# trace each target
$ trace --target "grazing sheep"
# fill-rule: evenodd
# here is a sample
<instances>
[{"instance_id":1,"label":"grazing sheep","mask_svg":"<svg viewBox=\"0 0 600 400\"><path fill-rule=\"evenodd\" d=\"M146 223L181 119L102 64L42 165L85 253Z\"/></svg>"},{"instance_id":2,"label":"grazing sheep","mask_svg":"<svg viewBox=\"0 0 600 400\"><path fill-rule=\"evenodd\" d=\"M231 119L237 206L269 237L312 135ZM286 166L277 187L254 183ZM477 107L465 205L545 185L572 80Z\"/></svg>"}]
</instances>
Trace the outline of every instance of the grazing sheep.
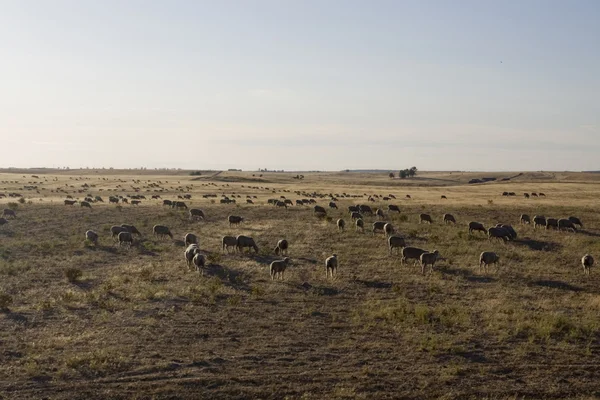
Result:
<instances>
[{"instance_id":1,"label":"grazing sheep","mask_svg":"<svg viewBox=\"0 0 600 400\"><path fill-rule=\"evenodd\" d=\"M199 241L196 235L192 233L186 233L186 235L184 237L184 241L185 245L195 244L199 245Z\"/></svg>"},{"instance_id":2,"label":"grazing sheep","mask_svg":"<svg viewBox=\"0 0 600 400\"><path fill-rule=\"evenodd\" d=\"M423 253L427 253L427 251L419 248L413 247L404 247L402 250L402 255L401 262L402 266L407 260L412 259L413 259L415 263L418 261L420 261L420 257Z\"/></svg>"},{"instance_id":3,"label":"grazing sheep","mask_svg":"<svg viewBox=\"0 0 600 400\"><path fill-rule=\"evenodd\" d=\"M172 240L173 236L168 227L163 225L155 225L153 228L153 234L158 237L164 238L165 236L169 236Z\"/></svg>"},{"instance_id":4,"label":"grazing sheep","mask_svg":"<svg viewBox=\"0 0 600 400\"><path fill-rule=\"evenodd\" d=\"M127 228L125 228L121 226L112 226L110 229L112 238L118 237L119 233L124 232L128 232Z\"/></svg>"},{"instance_id":5,"label":"grazing sheep","mask_svg":"<svg viewBox=\"0 0 600 400\"><path fill-rule=\"evenodd\" d=\"M222 239L222 249L224 252L226 248L228 253L229 253L229 247L233 247L235 253L237 246L237 241L236 237L230 236L224 236Z\"/></svg>"},{"instance_id":6,"label":"grazing sheep","mask_svg":"<svg viewBox=\"0 0 600 400\"><path fill-rule=\"evenodd\" d=\"M488 231L488 239L491 240L492 238L501 239L505 242L507 241L510 234L507 230L501 227L490 227Z\"/></svg>"},{"instance_id":7,"label":"grazing sheep","mask_svg":"<svg viewBox=\"0 0 600 400\"><path fill-rule=\"evenodd\" d=\"M546 221L546 225L545 229L553 228L558 229L558 220L554 218L547 218Z\"/></svg>"},{"instance_id":8,"label":"grazing sheep","mask_svg":"<svg viewBox=\"0 0 600 400\"><path fill-rule=\"evenodd\" d=\"M444 195L441 195L441 199L446 199L448 198Z\"/></svg>"},{"instance_id":9,"label":"grazing sheep","mask_svg":"<svg viewBox=\"0 0 600 400\"><path fill-rule=\"evenodd\" d=\"M359 207L356 205L350 205L352 206L348 206L348 210L350 213L355 212L359 213Z\"/></svg>"},{"instance_id":10,"label":"grazing sheep","mask_svg":"<svg viewBox=\"0 0 600 400\"><path fill-rule=\"evenodd\" d=\"M239 252L243 252L244 247L245 248L250 248L254 249L255 253L258 253L259 250L253 238L241 235L239 235L236 239L236 246Z\"/></svg>"},{"instance_id":11,"label":"grazing sheep","mask_svg":"<svg viewBox=\"0 0 600 400\"><path fill-rule=\"evenodd\" d=\"M4 209L3 212L2 216L6 218L10 217L14 219L15 217L16 219L16 213L14 210L10 209L6 208L8 209Z\"/></svg>"},{"instance_id":12,"label":"grazing sheep","mask_svg":"<svg viewBox=\"0 0 600 400\"><path fill-rule=\"evenodd\" d=\"M375 214L377 217L383 219L384 217L384 213L382 209L378 208L377 207Z\"/></svg>"},{"instance_id":13,"label":"grazing sheep","mask_svg":"<svg viewBox=\"0 0 600 400\"><path fill-rule=\"evenodd\" d=\"M206 264L206 259L204 255L200 253L196 253L192 260L193 265L195 266L196 272L201 273L204 275L204 270L203 270Z\"/></svg>"},{"instance_id":14,"label":"grazing sheep","mask_svg":"<svg viewBox=\"0 0 600 400\"><path fill-rule=\"evenodd\" d=\"M531 195L533 197L538 197L538 194L534 192L532 192Z\"/></svg>"},{"instance_id":15,"label":"grazing sheep","mask_svg":"<svg viewBox=\"0 0 600 400\"><path fill-rule=\"evenodd\" d=\"M287 209L287 204L283 201L276 201L275 206L278 207L283 207Z\"/></svg>"},{"instance_id":16,"label":"grazing sheep","mask_svg":"<svg viewBox=\"0 0 600 400\"><path fill-rule=\"evenodd\" d=\"M294 202L293 204L292 200L288 199L285 199L284 202L287 205L293 206Z\"/></svg>"},{"instance_id":17,"label":"grazing sheep","mask_svg":"<svg viewBox=\"0 0 600 400\"><path fill-rule=\"evenodd\" d=\"M430 267L430 273L434 272L433 271L433 267L435 263L439 256L439 251L437 250L432 251L434 252L426 252L421 254L419 259L421 264L422 272L423 276L425 273L425 268L428 264Z\"/></svg>"},{"instance_id":18,"label":"grazing sheep","mask_svg":"<svg viewBox=\"0 0 600 400\"><path fill-rule=\"evenodd\" d=\"M343 219L339 219L338 218L337 223L338 230L343 231L345 226L345 221Z\"/></svg>"},{"instance_id":19,"label":"grazing sheep","mask_svg":"<svg viewBox=\"0 0 600 400\"><path fill-rule=\"evenodd\" d=\"M504 229L508 232L508 236L507 236L509 240L515 240L517 237L517 233L511 225L499 224L497 224L496 227L499 227Z\"/></svg>"},{"instance_id":20,"label":"grazing sheep","mask_svg":"<svg viewBox=\"0 0 600 400\"><path fill-rule=\"evenodd\" d=\"M0 226L1 226L8 223L8 220L4 218L0 218Z\"/></svg>"},{"instance_id":21,"label":"grazing sheep","mask_svg":"<svg viewBox=\"0 0 600 400\"><path fill-rule=\"evenodd\" d=\"M337 276L338 261L337 256L338 255L334 254L333 255L327 258L325 262L326 270L326 279L331 274L332 279L334 275L334 272Z\"/></svg>"},{"instance_id":22,"label":"grazing sheep","mask_svg":"<svg viewBox=\"0 0 600 400\"><path fill-rule=\"evenodd\" d=\"M362 214L361 214L358 212L352 212L351 215L351 219L354 220L361 219L363 218Z\"/></svg>"},{"instance_id":23,"label":"grazing sheep","mask_svg":"<svg viewBox=\"0 0 600 400\"><path fill-rule=\"evenodd\" d=\"M127 231L123 231L118 234L118 239L119 247L120 247L125 244L129 245L130 247L133 243L133 237L131 233Z\"/></svg>"},{"instance_id":24,"label":"grazing sheep","mask_svg":"<svg viewBox=\"0 0 600 400\"><path fill-rule=\"evenodd\" d=\"M380 231L385 234L384 226L388 223L384 221L377 221L373 223L373 225L372 232L374 236L376 232Z\"/></svg>"},{"instance_id":25,"label":"grazing sheep","mask_svg":"<svg viewBox=\"0 0 600 400\"><path fill-rule=\"evenodd\" d=\"M287 255L287 253L289 245L287 240L286 239L282 239L278 241L276 246L274 250L274 253L277 255Z\"/></svg>"},{"instance_id":26,"label":"grazing sheep","mask_svg":"<svg viewBox=\"0 0 600 400\"><path fill-rule=\"evenodd\" d=\"M531 197L530 196L528 193L524 193L524 197L527 198Z\"/></svg>"},{"instance_id":27,"label":"grazing sheep","mask_svg":"<svg viewBox=\"0 0 600 400\"><path fill-rule=\"evenodd\" d=\"M411 199L411 197L408 193L405 197L408 199Z\"/></svg>"},{"instance_id":28,"label":"grazing sheep","mask_svg":"<svg viewBox=\"0 0 600 400\"><path fill-rule=\"evenodd\" d=\"M114 196L110 196L109 199L109 203L113 203L118 204L119 202L119 198Z\"/></svg>"},{"instance_id":29,"label":"grazing sheep","mask_svg":"<svg viewBox=\"0 0 600 400\"><path fill-rule=\"evenodd\" d=\"M250 199L246 199L246 203L249 204L254 204L254 202Z\"/></svg>"},{"instance_id":30,"label":"grazing sheep","mask_svg":"<svg viewBox=\"0 0 600 400\"><path fill-rule=\"evenodd\" d=\"M142 202L139 200L133 200L129 203L132 205L138 205Z\"/></svg>"},{"instance_id":31,"label":"grazing sheep","mask_svg":"<svg viewBox=\"0 0 600 400\"><path fill-rule=\"evenodd\" d=\"M364 232L364 223L363 219L359 218L360 219L356 219L355 224L355 230L357 231L362 230L360 231Z\"/></svg>"},{"instance_id":32,"label":"grazing sheep","mask_svg":"<svg viewBox=\"0 0 600 400\"><path fill-rule=\"evenodd\" d=\"M390 212L394 212L392 211L400 213L400 210L398 206L396 205L390 205L392 204L388 205L388 211Z\"/></svg>"},{"instance_id":33,"label":"grazing sheep","mask_svg":"<svg viewBox=\"0 0 600 400\"><path fill-rule=\"evenodd\" d=\"M537 226L541 226L545 227L546 225L546 220L545 216L541 216L535 215L533 218L534 229L536 229Z\"/></svg>"},{"instance_id":34,"label":"grazing sheep","mask_svg":"<svg viewBox=\"0 0 600 400\"><path fill-rule=\"evenodd\" d=\"M64 200L64 205L66 205L73 206L76 202L76 200L70 200L66 199L68 200Z\"/></svg>"},{"instance_id":35,"label":"grazing sheep","mask_svg":"<svg viewBox=\"0 0 600 400\"><path fill-rule=\"evenodd\" d=\"M97 245L98 243L98 239L99 237L97 233L91 230L87 230L85 234L86 240L92 243L94 243L94 245Z\"/></svg>"},{"instance_id":36,"label":"grazing sheep","mask_svg":"<svg viewBox=\"0 0 600 400\"><path fill-rule=\"evenodd\" d=\"M315 205L313 209L315 214L319 213L322 214L326 214L326 210L321 206L317 205Z\"/></svg>"},{"instance_id":37,"label":"grazing sheep","mask_svg":"<svg viewBox=\"0 0 600 400\"><path fill-rule=\"evenodd\" d=\"M172 203L172 207L176 209L188 209L188 207L185 202L181 201L176 201Z\"/></svg>"},{"instance_id":38,"label":"grazing sheep","mask_svg":"<svg viewBox=\"0 0 600 400\"><path fill-rule=\"evenodd\" d=\"M571 220L564 218L562 218L557 221L558 226L558 230L572 230L573 232L577 232L577 231L574 224Z\"/></svg>"},{"instance_id":39,"label":"grazing sheep","mask_svg":"<svg viewBox=\"0 0 600 400\"><path fill-rule=\"evenodd\" d=\"M578 225L581 228L583 228L583 225L579 218L572 216L568 217L568 218L574 225Z\"/></svg>"},{"instance_id":40,"label":"grazing sheep","mask_svg":"<svg viewBox=\"0 0 600 400\"><path fill-rule=\"evenodd\" d=\"M452 223L456 224L456 222L455 217L451 214L446 213L446 214L443 215L443 220L445 224Z\"/></svg>"},{"instance_id":41,"label":"grazing sheep","mask_svg":"<svg viewBox=\"0 0 600 400\"><path fill-rule=\"evenodd\" d=\"M589 275L590 273L590 269L594 264L594 259L591 255L587 254L583 256L581 260L583 268L585 274Z\"/></svg>"},{"instance_id":42,"label":"grazing sheep","mask_svg":"<svg viewBox=\"0 0 600 400\"><path fill-rule=\"evenodd\" d=\"M370 206L366 205L359 205L359 211L364 214L372 215L373 213L373 212Z\"/></svg>"},{"instance_id":43,"label":"grazing sheep","mask_svg":"<svg viewBox=\"0 0 600 400\"><path fill-rule=\"evenodd\" d=\"M244 218L240 216L238 216L230 215L229 217L228 215L228 220L230 227L233 225L237 225L243 222Z\"/></svg>"},{"instance_id":44,"label":"grazing sheep","mask_svg":"<svg viewBox=\"0 0 600 400\"><path fill-rule=\"evenodd\" d=\"M188 270L191 266L192 261L194 257L200 250L199 246L196 244L190 244L186 249L184 255L185 253L185 257L188 268Z\"/></svg>"},{"instance_id":45,"label":"grazing sheep","mask_svg":"<svg viewBox=\"0 0 600 400\"><path fill-rule=\"evenodd\" d=\"M189 210L189 216L190 220L192 220L205 219L205 215L202 209L193 208Z\"/></svg>"},{"instance_id":46,"label":"grazing sheep","mask_svg":"<svg viewBox=\"0 0 600 400\"><path fill-rule=\"evenodd\" d=\"M419 223L428 222L430 225L433 222L431 216L427 214L422 213L419 217L420 218Z\"/></svg>"},{"instance_id":47,"label":"grazing sheep","mask_svg":"<svg viewBox=\"0 0 600 400\"><path fill-rule=\"evenodd\" d=\"M473 221L469 223L469 234L472 234L473 231L477 231L482 232L487 235L488 232L482 223Z\"/></svg>"},{"instance_id":48,"label":"grazing sheep","mask_svg":"<svg viewBox=\"0 0 600 400\"><path fill-rule=\"evenodd\" d=\"M390 256L392 254L392 250L395 248L400 249L406 247L405 239L403 237L399 236L390 236L388 239L388 244ZM398 252L400 251L399 249Z\"/></svg>"},{"instance_id":49,"label":"grazing sheep","mask_svg":"<svg viewBox=\"0 0 600 400\"><path fill-rule=\"evenodd\" d=\"M541 192L537 194L539 195L537 196L543 197L547 196L543 193Z\"/></svg>"},{"instance_id":50,"label":"grazing sheep","mask_svg":"<svg viewBox=\"0 0 600 400\"><path fill-rule=\"evenodd\" d=\"M163 202L163 206L172 206L173 204L174 203L170 200L164 199Z\"/></svg>"},{"instance_id":51,"label":"grazing sheep","mask_svg":"<svg viewBox=\"0 0 600 400\"><path fill-rule=\"evenodd\" d=\"M91 209L92 208L90 203L86 201L81 201L80 204L81 207L86 207Z\"/></svg>"},{"instance_id":52,"label":"grazing sheep","mask_svg":"<svg viewBox=\"0 0 600 400\"><path fill-rule=\"evenodd\" d=\"M95 201L98 202L104 202L104 201L101 196L97 195L94 198Z\"/></svg>"},{"instance_id":53,"label":"grazing sheep","mask_svg":"<svg viewBox=\"0 0 600 400\"><path fill-rule=\"evenodd\" d=\"M121 227L126 229L128 231L134 235L142 236L141 235L141 234L137 228L135 226L126 224L122 224Z\"/></svg>"},{"instance_id":54,"label":"grazing sheep","mask_svg":"<svg viewBox=\"0 0 600 400\"><path fill-rule=\"evenodd\" d=\"M270 265L270 275L272 280L273 280L278 276L280 277L279 278L283 280L284 276L284 271L285 271L290 260L287 256L283 260L279 260L273 261Z\"/></svg>"},{"instance_id":55,"label":"grazing sheep","mask_svg":"<svg viewBox=\"0 0 600 400\"><path fill-rule=\"evenodd\" d=\"M521 214L520 219L520 224L530 224L531 222L530 216L526 214Z\"/></svg>"},{"instance_id":56,"label":"grazing sheep","mask_svg":"<svg viewBox=\"0 0 600 400\"><path fill-rule=\"evenodd\" d=\"M331 201L330 203L329 201L329 207L333 209L338 209L337 204L335 202Z\"/></svg>"},{"instance_id":57,"label":"grazing sheep","mask_svg":"<svg viewBox=\"0 0 600 400\"><path fill-rule=\"evenodd\" d=\"M483 252L480 254L479 263L479 270L480 272L483 266L484 271L486 271L488 266L491 264L496 264L499 260L499 256L494 252Z\"/></svg>"}]
</instances>

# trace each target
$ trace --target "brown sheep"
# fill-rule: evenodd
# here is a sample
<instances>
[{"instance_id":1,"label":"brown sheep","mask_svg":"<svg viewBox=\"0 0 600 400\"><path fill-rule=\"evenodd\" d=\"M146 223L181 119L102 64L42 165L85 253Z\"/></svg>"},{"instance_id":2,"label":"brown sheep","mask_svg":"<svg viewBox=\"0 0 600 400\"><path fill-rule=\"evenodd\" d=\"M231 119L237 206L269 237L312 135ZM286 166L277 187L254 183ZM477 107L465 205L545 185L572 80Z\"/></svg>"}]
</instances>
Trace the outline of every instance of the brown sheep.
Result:
<instances>
[{"instance_id":1,"label":"brown sheep","mask_svg":"<svg viewBox=\"0 0 600 400\"><path fill-rule=\"evenodd\" d=\"M336 276L337 274L338 262L337 256L338 255L334 254L333 255L327 258L325 262L326 266L326 277L329 277L330 273L332 278L333 278L335 273Z\"/></svg>"},{"instance_id":2,"label":"brown sheep","mask_svg":"<svg viewBox=\"0 0 600 400\"><path fill-rule=\"evenodd\" d=\"M188 269L192 268L191 267L191 264L196 254L199 253L200 249L198 245L196 244L190 244L186 249L184 255L185 253L185 257Z\"/></svg>"},{"instance_id":3,"label":"brown sheep","mask_svg":"<svg viewBox=\"0 0 600 400\"><path fill-rule=\"evenodd\" d=\"M479 270L480 272L483 266L484 270L485 271L486 271L489 264L495 264L499 261L499 257L496 253L492 252L483 252L480 254L479 263Z\"/></svg>"},{"instance_id":4,"label":"brown sheep","mask_svg":"<svg viewBox=\"0 0 600 400\"><path fill-rule=\"evenodd\" d=\"M289 245L288 241L286 239L282 239L278 241L276 246L274 250L274 253L277 255L287 255L287 253Z\"/></svg>"},{"instance_id":5,"label":"brown sheep","mask_svg":"<svg viewBox=\"0 0 600 400\"><path fill-rule=\"evenodd\" d=\"M165 236L169 236L172 240L173 236L168 227L163 225L155 225L153 228L153 234L158 237L164 238Z\"/></svg>"},{"instance_id":6,"label":"brown sheep","mask_svg":"<svg viewBox=\"0 0 600 400\"><path fill-rule=\"evenodd\" d=\"M342 219L338 219L337 222L337 226L339 231L343 231L345 226L345 221Z\"/></svg>"},{"instance_id":7,"label":"brown sheep","mask_svg":"<svg viewBox=\"0 0 600 400\"><path fill-rule=\"evenodd\" d=\"M590 269L594 264L594 259L591 255L587 254L582 257L581 262L583 267L584 273L585 274L589 275L590 273Z\"/></svg>"},{"instance_id":8,"label":"brown sheep","mask_svg":"<svg viewBox=\"0 0 600 400\"><path fill-rule=\"evenodd\" d=\"M427 222L430 224L434 223L433 222L431 216L427 214L421 213L419 217L419 223Z\"/></svg>"},{"instance_id":9,"label":"brown sheep","mask_svg":"<svg viewBox=\"0 0 600 400\"><path fill-rule=\"evenodd\" d=\"M545 227L546 225L546 219L544 216L540 216L536 215L533 218L533 222L534 228L535 230L537 226L541 226Z\"/></svg>"},{"instance_id":10,"label":"brown sheep","mask_svg":"<svg viewBox=\"0 0 600 400\"><path fill-rule=\"evenodd\" d=\"M257 253L258 255L259 249L255 242L253 238L247 236L239 235L236 239L236 244L237 250L242 253L244 248L254 249L255 253Z\"/></svg>"},{"instance_id":11,"label":"brown sheep","mask_svg":"<svg viewBox=\"0 0 600 400\"><path fill-rule=\"evenodd\" d=\"M230 247L233 247L234 251L235 252L237 248L237 241L236 237L230 236L224 236L222 239L222 251L224 252L226 248L228 253L231 251L229 251Z\"/></svg>"},{"instance_id":12,"label":"brown sheep","mask_svg":"<svg viewBox=\"0 0 600 400\"><path fill-rule=\"evenodd\" d=\"M562 218L557 221L558 229L559 230L572 230L573 232L577 232L577 228L576 230L574 223L571 220L563 218Z\"/></svg>"},{"instance_id":13,"label":"brown sheep","mask_svg":"<svg viewBox=\"0 0 600 400\"><path fill-rule=\"evenodd\" d=\"M487 231L483 224L474 221L469 223L469 234L472 234L473 231L477 231L482 232L487 235L488 232Z\"/></svg>"},{"instance_id":14,"label":"brown sheep","mask_svg":"<svg viewBox=\"0 0 600 400\"><path fill-rule=\"evenodd\" d=\"M436 261L439 257L439 253L437 249L432 252L426 252L421 254L419 259L421 264L422 272L423 276L425 273L425 267L430 264L430 273L434 272L433 271L433 267Z\"/></svg>"},{"instance_id":15,"label":"brown sheep","mask_svg":"<svg viewBox=\"0 0 600 400\"><path fill-rule=\"evenodd\" d=\"M270 265L270 275L272 280L274 280L278 275L282 281L284 277L284 273L287 267L290 260L287 256L283 260L279 260L273 261Z\"/></svg>"},{"instance_id":16,"label":"brown sheep","mask_svg":"<svg viewBox=\"0 0 600 400\"><path fill-rule=\"evenodd\" d=\"M360 231L364 232L364 223L363 219L359 218L360 219L356 219L355 224L355 230L357 231L362 230Z\"/></svg>"},{"instance_id":17,"label":"brown sheep","mask_svg":"<svg viewBox=\"0 0 600 400\"><path fill-rule=\"evenodd\" d=\"M580 219L576 217L572 216L568 217L568 218L574 225L578 225L581 228L583 228L583 225Z\"/></svg>"},{"instance_id":18,"label":"brown sheep","mask_svg":"<svg viewBox=\"0 0 600 400\"><path fill-rule=\"evenodd\" d=\"M229 215L228 218L229 225L230 227L233 225L238 225L244 221L244 218L240 216Z\"/></svg>"},{"instance_id":19,"label":"brown sheep","mask_svg":"<svg viewBox=\"0 0 600 400\"><path fill-rule=\"evenodd\" d=\"M456 222L455 217L451 214L446 213L446 214L443 215L443 220L445 224L453 223L456 224Z\"/></svg>"},{"instance_id":20,"label":"brown sheep","mask_svg":"<svg viewBox=\"0 0 600 400\"><path fill-rule=\"evenodd\" d=\"M198 245L199 243L198 239L196 235L192 233L186 233L186 234L184 237L184 242L186 246L192 244L194 244Z\"/></svg>"},{"instance_id":21,"label":"brown sheep","mask_svg":"<svg viewBox=\"0 0 600 400\"><path fill-rule=\"evenodd\" d=\"M127 231L123 231L118 234L118 239L119 247L120 247L125 244L127 244L130 248L133 243L133 237L131 233Z\"/></svg>"},{"instance_id":22,"label":"brown sheep","mask_svg":"<svg viewBox=\"0 0 600 400\"><path fill-rule=\"evenodd\" d=\"M531 222L530 216L526 214L521 214L519 222L521 223L519 224L530 224Z\"/></svg>"},{"instance_id":23,"label":"brown sheep","mask_svg":"<svg viewBox=\"0 0 600 400\"><path fill-rule=\"evenodd\" d=\"M195 266L196 272L201 273L204 275L204 268L206 264L206 259L204 255L200 253L196 253L192 260L192 262Z\"/></svg>"},{"instance_id":24,"label":"brown sheep","mask_svg":"<svg viewBox=\"0 0 600 400\"><path fill-rule=\"evenodd\" d=\"M98 244L98 239L99 237L97 233L91 230L87 230L85 234L86 240L92 243L97 246Z\"/></svg>"},{"instance_id":25,"label":"brown sheep","mask_svg":"<svg viewBox=\"0 0 600 400\"><path fill-rule=\"evenodd\" d=\"M388 244L390 255L391 255L394 248L399 249L398 252L403 248L406 247L405 239L403 237L397 236L390 236L388 239Z\"/></svg>"},{"instance_id":26,"label":"brown sheep","mask_svg":"<svg viewBox=\"0 0 600 400\"><path fill-rule=\"evenodd\" d=\"M3 217L7 219L9 218L7 217L14 218L12 219L16 218L16 213L14 210L10 209L6 208L8 209L4 209L3 212L2 217Z\"/></svg>"},{"instance_id":27,"label":"brown sheep","mask_svg":"<svg viewBox=\"0 0 600 400\"><path fill-rule=\"evenodd\" d=\"M558 220L554 218L547 218L546 221L546 230L551 228L558 229Z\"/></svg>"},{"instance_id":28,"label":"brown sheep","mask_svg":"<svg viewBox=\"0 0 600 400\"><path fill-rule=\"evenodd\" d=\"M395 212L400 213L400 210L398 206L396 205L390 205L392 204L388 205L388 211L391 212Z\"/></svg>"},{"instance_id":29,"label":"brown sheep","mask_svg":"<svg viewBox=\"0 0 600 400\"><path fill-rule=\"evenodd\" d=\"M378 218L383 219L385 217L384 214L383 210L379 208L377 208L375 214L377 217Z\"/></svg>"},{"instance_id":30,"label":"brown sheep","mask_svg":"<svg viewBox=\"0 0 600 400\"><path fill-rule=\"evenodd\" d=\"M419 248L411 247L405 247L402 249L402 253L401 264L404 264L407 260L412 259L413 259L415 263L420 260L421 253L422 254L427 252L427 251Z\"/></svg>"},{"instance_id":31,"label":"brown sheep","mask_svg":"<svg viewBox=\"0 0 600 400\"><path fill-rule=\"evenodd\" d=\"M374 236L376 232L380 231L385 234L384 226L388 223L384 221L377 221L373 223L373 225L372 232Z\"/></svg>"}]
</instances>

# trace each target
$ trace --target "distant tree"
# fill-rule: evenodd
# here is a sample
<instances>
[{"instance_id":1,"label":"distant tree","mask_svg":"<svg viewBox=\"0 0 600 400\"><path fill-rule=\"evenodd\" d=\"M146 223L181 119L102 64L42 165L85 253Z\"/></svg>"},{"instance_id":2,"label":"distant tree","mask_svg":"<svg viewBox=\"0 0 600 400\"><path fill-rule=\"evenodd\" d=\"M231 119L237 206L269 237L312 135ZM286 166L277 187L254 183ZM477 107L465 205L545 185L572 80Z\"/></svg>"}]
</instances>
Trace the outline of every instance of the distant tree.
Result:
<instances>
[{"instance_id":1,"label":"distant tree","mask_svg":"<svg viewBox=\"0 0 600 400\"><path fill-rule=\"evenodd\" d=\"M390 172L389 174L389 178L392 179L394 179L395 175L393 172Z\"/></svg>"},{"instance_id":2,"label":"distant tree","mask_svg":"<svg viewBox=\"0 0 600 400\"><path fill-rule=\"evenodd\" d=\"M417 168L414 166L410 168L408 172L410 177L413 177L417 175Z\"/></svg>"},{"instance_id":3,"label":"distant tree","mask_svg":"<svg viewBox=\"0 0 600 400\"><path fill-rule=\"evenodd\" d=\"M401 170L399 173L399 177L402 179L403 179L407 178L408 174L408 172L405 168L405 170Z\"/></svg>"}]
</instances>

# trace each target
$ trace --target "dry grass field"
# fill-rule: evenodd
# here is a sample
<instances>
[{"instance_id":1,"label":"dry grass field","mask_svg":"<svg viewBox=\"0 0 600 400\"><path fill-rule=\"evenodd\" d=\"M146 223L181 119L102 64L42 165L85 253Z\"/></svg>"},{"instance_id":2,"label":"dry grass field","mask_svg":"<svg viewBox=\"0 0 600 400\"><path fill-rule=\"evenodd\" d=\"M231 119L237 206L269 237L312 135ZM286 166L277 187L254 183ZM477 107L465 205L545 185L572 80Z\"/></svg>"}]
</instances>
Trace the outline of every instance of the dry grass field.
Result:
<instances>
[{"instance_id":1,"label":"dry grass field","mask_svg":"<svg viewBox=\"0 0 600 400\"><path fill-rule=\"evenodd\" d=\"M587 252L600 259L599 174L553 173L498 174L450 173L424 173L413 179L389 179L385 173L306 173L302 180L292 178L297 174L233 172L157 176L153 171L86 171L0 172L0 194L21 193L23 198L0 198L1 208L14 208L18 217L0 227L0 398L13 399L121 398L190 399L279 399L478 398L501 399L542 398L592 398L600 396L600 267L585 276L579 259ZM369 232L374 217L366 216L366 233L356 232L346 208L354 203L386 208L386 217L410 245L441 252L433 271L422 276L420 266L400 263L400 255L389 255L385 236ZM579 216L585 226L576 233L540 230L519 223L520 213L557 217ZM294 200L308 197L295 191L338 195L337 210L328 208L329 198L317 198L317 204L327 207L327 217L316 217L311 206L273 207L266 200L282 196ZM186 232L196 233L208 262L204 276L186 269L182 239ZM519 235L513 242L490 241L482 233L468 234L469 221L480 221L487 227L500 223L513 224ZM283 280L271 281L268 271L277 239L288 239L291 262ZM221 246L222 235L252 235L259 247L258 254L223 253ZM183 194L192 194L187 206L204 209L206 220L190 222L187 212L163 206L162 201L149 199L154 194L172 200ZM142 233L131 248L119 247L110 236L111 225L134 224ZM91 209L62 205L67 195L81 199L87 194L103 196L104 203L93 203ZM500 264L485 273L478 270L479 253L489 250L500 254ZM108 195L146 195L140 206L108 204ZM324 259L335 252L339 259L338 276L326 279ZM154 238L151 227L156 224L168 225L175 236L173 240ZM512 177L510 181L468 185L468 179L481 176ZM88 228L101 235L98 246L83 242ZM368 202L367 195L395 195L397 200ZM245 223L230 228L227 215L243 215ZM429 213L435 221L430 225L417 223L419 213ZM238 196L235 204L219 204L222 194ZM453 213L458 224L443 225L442 214ZM547 197L524 199L523 192L544 192ZM346 231L338 232L335 220L345 218ZM387 212L387 204L398 204L401 214ZM517 192L515 197L500 196L503 191ZM246 196L255 196L253 204L246 204ZM202 194L217 194L217 198L203 198Z\"/></svg>"}]
</instances>

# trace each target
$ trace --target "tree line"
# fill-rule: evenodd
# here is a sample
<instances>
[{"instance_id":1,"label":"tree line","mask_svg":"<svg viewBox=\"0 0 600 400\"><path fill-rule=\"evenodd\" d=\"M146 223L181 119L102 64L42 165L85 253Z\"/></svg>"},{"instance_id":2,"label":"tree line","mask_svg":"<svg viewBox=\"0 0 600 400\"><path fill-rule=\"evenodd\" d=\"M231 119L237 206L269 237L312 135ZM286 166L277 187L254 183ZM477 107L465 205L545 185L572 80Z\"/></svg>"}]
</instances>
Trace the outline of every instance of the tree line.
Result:
<instances>
[{"instance_id":1,"label":"tree line","mask_svg":"<svg viewBox=\"0 0 600 400\"><path fill-rule=\"evenodd\" d=\"M402 179L409 178L413 177L417 175L417 167L413 166L412 168L400 170L398 173L398 177ZM390 171L389 176L392 179L396 177L395 173Z\"/></svg>"}]
</instances>

